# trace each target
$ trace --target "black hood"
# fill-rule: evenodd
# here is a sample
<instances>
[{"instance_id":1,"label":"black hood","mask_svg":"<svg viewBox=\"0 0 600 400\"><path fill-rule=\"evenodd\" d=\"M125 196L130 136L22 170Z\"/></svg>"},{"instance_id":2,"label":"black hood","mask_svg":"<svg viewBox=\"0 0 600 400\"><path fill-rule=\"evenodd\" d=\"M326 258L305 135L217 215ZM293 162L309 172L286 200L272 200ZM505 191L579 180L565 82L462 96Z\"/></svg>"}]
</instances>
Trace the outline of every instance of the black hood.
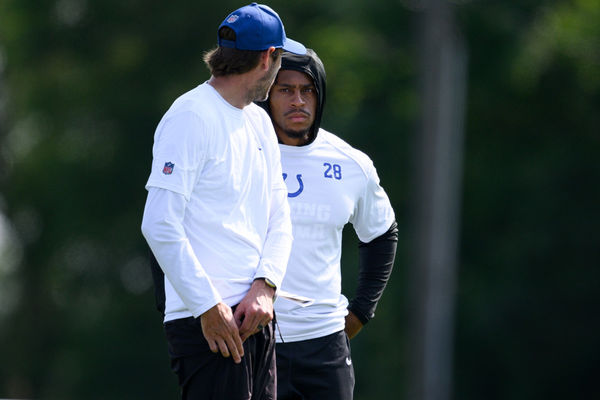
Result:
<instances>
[{"instance_id":1,"label":"black hood","mask_svg":"<svg viewBox=\"0 0 600 400\"><path fill-rule=\"evenodd\" d=\"M283 52L281 66L280 70L294 70L307 74L312 80L317 92L318 103L314 122L310 130L310 137L307 144L313 142L319 129L320 125L326 98L326 75L323 63L312 49L307 49L306 55L299 55L288 52ZM268 98L265 102L256 102L270 114L270 107Z\"/></svg>"}]
</instances>

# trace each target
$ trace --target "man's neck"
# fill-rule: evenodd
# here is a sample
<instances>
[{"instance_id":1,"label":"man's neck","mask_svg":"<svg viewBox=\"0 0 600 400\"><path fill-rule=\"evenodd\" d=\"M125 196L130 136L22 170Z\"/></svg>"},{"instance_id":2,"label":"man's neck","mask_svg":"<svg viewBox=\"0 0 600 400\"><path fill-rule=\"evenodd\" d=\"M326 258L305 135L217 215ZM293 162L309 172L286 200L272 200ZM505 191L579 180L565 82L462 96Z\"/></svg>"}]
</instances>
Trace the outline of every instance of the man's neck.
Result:
<instances>
[{"instance_id":1,"label":"man's neck","mask_svg":"<svg viewBox=\"0 0 600 400\"><path fill-rule=\"evenodd\" d=\"M247 92L248 85L246 81L246 77L243 75L234 75L218 77L213 76L208 80L208 84L212 86L228 103L237 108L242 109L250 104L247 99Z\"/></svg>"}]
</instances>

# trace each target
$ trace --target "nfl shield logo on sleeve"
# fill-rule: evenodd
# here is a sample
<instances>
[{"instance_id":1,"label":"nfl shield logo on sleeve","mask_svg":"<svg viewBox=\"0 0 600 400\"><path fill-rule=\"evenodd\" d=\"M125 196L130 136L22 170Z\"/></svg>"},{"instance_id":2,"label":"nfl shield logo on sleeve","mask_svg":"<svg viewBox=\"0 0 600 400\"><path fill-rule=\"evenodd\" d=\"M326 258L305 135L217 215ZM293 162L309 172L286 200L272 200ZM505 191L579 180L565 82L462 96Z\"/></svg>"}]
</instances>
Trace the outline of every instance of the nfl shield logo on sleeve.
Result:
<instances>
[{"instance_id":1,"label":"nfl shield logo on sleeve","mask_svg":"<svg viewBox=\"0 0 600 400\"><path fill-rule=\"evenodd\" d=\"M172 174L174 168L174 164L170 162L166 162L163 168L163 174L168 175Z\"/></svg>"}]
</instances>

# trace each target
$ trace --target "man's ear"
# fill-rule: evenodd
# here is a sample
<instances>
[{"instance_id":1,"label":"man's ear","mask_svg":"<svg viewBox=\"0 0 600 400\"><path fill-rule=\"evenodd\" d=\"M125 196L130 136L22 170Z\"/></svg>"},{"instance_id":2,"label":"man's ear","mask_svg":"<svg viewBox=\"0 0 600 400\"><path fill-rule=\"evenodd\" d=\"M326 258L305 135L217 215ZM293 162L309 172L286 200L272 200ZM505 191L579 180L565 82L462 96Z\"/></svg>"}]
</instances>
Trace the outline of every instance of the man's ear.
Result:
<instances>
[{"instance_id":1,"label":"man's ear","mask_svg":"<svg viewBox=\"0 0 600 400\"><path fill-rule=\"evenodd\" d=\"M272 53L276 50L275 47L271 47L261 53L260 65L265 71L269 69L270 66L273 61L272 57Z\"/></svg>"}]
</instances>

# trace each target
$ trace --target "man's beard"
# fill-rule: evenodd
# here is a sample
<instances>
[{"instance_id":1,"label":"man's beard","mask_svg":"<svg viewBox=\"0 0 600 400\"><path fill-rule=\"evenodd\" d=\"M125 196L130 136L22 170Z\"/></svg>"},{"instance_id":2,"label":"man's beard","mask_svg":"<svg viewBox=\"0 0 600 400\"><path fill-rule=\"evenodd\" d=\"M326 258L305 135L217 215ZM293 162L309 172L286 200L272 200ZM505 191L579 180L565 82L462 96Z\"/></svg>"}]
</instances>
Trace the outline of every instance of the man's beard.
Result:
<instances>
[{"instance_id":1,"label":"man's beard","mask_svg":"<svg viewBox=\"0 0 600 400\"><path fill-rule=\"evenodd\" d=\"M279 130L284 133L288 137L294 139L304 139L308 140L311 132L312 125L307 128L301 129L296 129L286 128L278 125ZM292 114L299 113L304 113L307 117L311 117L310 113L302 109L291 109L283 114L284 118Z\"/></svg>"},{"instance_id":2,"label":"man's beard","mask_svg":"<svg viewBox=\"0 0 600 400\"><path fill-rule=\"evenodd\" d=\"M263 101L267 100L270 89L273 84L278 71L278 67L276 67L276 63L272 63L271 67L263 77L259 79L253 87L249 89L247 95L249 102L258 101Z\"/></svg>"},{"instance_id":3,"label":"man's beard","mask_svg":"<svg viewBox=\"0 0 600 400\"><path fill-rule=\"evenodd\" d=\"M280 127L280 129L287 137L295 139L309 139L310 131L311 133L311 128L299 130L285 129Z\"/></svg>"}]
</instances>

